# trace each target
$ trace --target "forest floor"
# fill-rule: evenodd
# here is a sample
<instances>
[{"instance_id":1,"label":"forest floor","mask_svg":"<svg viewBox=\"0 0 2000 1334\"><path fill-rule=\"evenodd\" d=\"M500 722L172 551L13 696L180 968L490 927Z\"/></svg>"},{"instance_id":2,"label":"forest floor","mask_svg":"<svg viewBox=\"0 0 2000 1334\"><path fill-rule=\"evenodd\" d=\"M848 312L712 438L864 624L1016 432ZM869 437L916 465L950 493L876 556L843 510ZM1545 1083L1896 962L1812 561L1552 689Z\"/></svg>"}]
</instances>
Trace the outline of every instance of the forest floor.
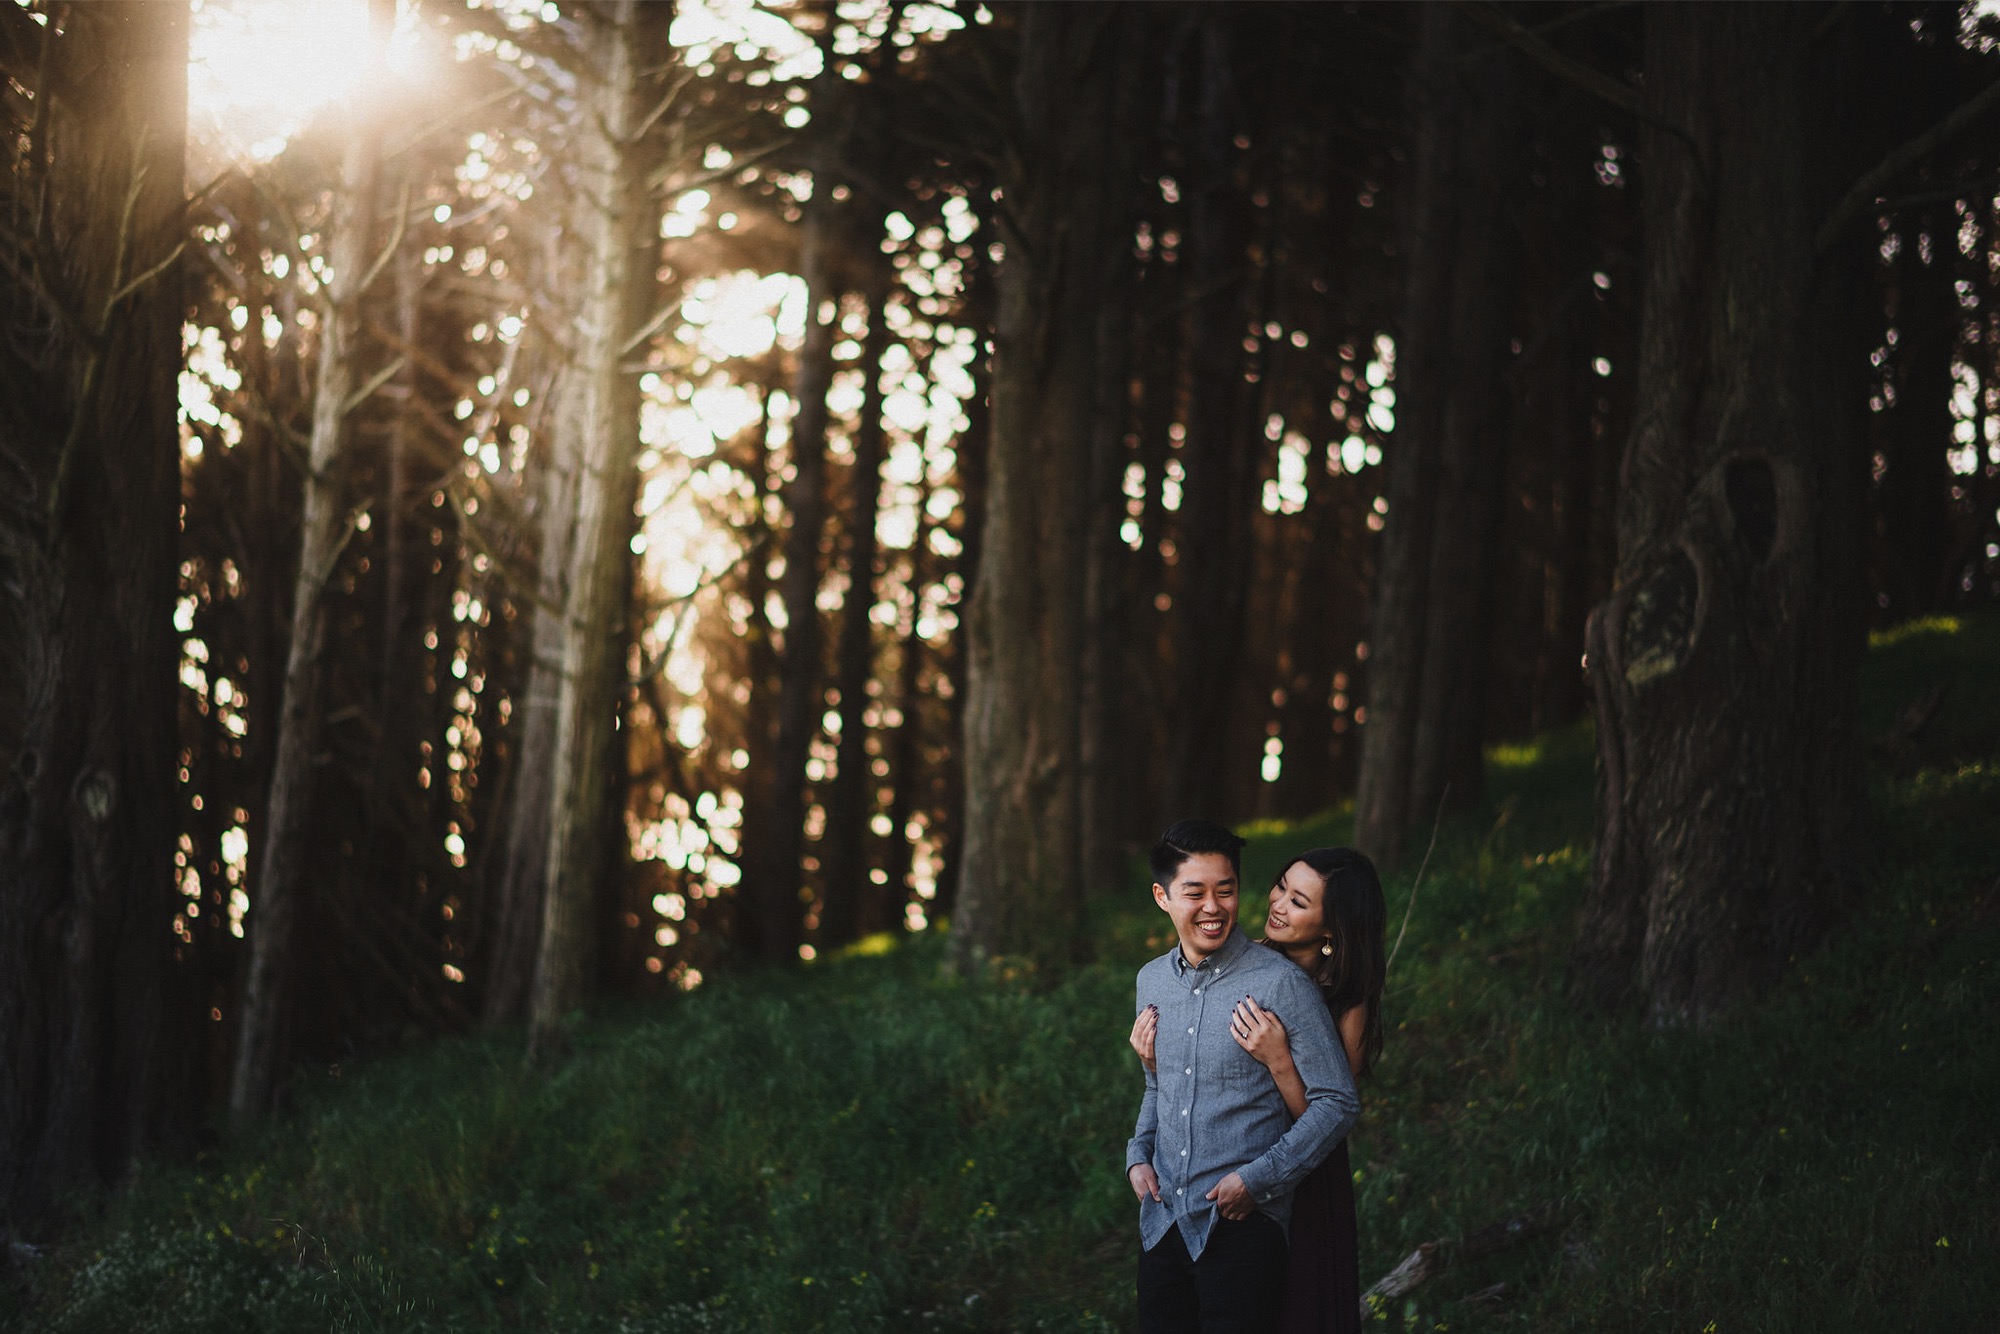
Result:
<instances>
[{"instance_id":1,"label":"forest floor","mask_svg":"<svg viewBox=\"0 0 2000 1334\"><path fill-rule=\"evenodd\" d=\"M1132 971L1168 944L1167 922L1137 883L1090 906L1093 966L972 986L945 980L936 938L876 942L787 976L725 975L682 998L595 1015L574 1032L575 1057L548 1079L524 1075L519 1035L445 1040L308 1078L292 1115L249 1140L184 1163L149 1163L134 1188L0 1283L0 1326L46 1331L541 1330L636 1331L1129 1330L1134 1209L1119 1169L1140 1083L1127 1043ZM2000 770L2000 618L1930 621L1877 639L1867 669L1865 713L1875 814L1857 896L1828 940L1763 1000L1711 1032L1648 1032L1634 1021L1578 1017L1562 1004L1562 963L1590 861L1592 740L1583 726L1494 752L1485 807L1445 826L1387 985L1388 1046L1352 1142L1366 1283L1417 1247L1525 1215L1555 1224L1493 1254L1461 1261L1377 1314L1385 1330L1990 1330L2000 1305ZM1291 850L1344 838L1344 816L1255 830L1244 879L1259 885ZM1407 875L1388 884L1392 935L1410 894Z\"/></svg>"}]
</instances>

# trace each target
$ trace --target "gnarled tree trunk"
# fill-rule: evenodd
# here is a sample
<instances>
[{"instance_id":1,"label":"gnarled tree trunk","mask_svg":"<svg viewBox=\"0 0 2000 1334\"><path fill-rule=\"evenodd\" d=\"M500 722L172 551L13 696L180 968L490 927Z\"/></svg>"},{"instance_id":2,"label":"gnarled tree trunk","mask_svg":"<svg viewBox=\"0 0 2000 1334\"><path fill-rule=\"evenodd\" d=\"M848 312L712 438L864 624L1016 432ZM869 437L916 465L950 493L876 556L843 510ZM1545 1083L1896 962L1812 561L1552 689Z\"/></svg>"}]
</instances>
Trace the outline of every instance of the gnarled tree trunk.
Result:
<instances>
[{"instance_id":1,"label":"gnarled tree trunk","mask_svg":"<svg viewBox=\"0 0 2000 1334\"><path fill-rule=\"evenodd\" d=\"M1849 862L1846 845L1861 816L1855 697L1860 645L1857 496L1861 480L1855 375L1835 376L1855 258L1845 253L1814 271L1813 239L1826 198L1810 180L1827 108L1814 106L1808 70L1816 12L1799 7L1660 5L1647 11L1644 300L1635 420L1622 463L1616 588L1591 616L1587 645L1597 713L1600 783L1597 865L1571 961L1570 982L1578 999L1602 1005L1635 998L1655 1024L1709 1021L1767 979L1811 936Z\"/></svg>"}]
</instances>

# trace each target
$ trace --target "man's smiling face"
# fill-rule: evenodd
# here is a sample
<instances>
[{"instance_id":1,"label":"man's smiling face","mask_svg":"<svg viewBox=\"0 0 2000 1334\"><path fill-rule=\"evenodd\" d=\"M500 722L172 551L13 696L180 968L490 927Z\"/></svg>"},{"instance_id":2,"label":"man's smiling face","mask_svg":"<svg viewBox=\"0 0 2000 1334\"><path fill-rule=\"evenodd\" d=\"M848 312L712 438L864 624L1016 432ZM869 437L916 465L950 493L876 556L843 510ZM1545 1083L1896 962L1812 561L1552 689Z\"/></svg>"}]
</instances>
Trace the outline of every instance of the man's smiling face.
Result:
<instances>
[{"instance_id":1,"label":"man's smiling face","mask_svg":"<svg viewBox=\"0 0 2000 1334\"><path fill-rule=\"evenodd\" d=\"M1170 885L1153 884L1156 902L1173 920L1184 957L1191 964L1199 964L1227 940L1236 916L1238 896L1238 876L1228 857L1220 853L1193 853L1181 863Z\"/></svg>"}]
</instances>

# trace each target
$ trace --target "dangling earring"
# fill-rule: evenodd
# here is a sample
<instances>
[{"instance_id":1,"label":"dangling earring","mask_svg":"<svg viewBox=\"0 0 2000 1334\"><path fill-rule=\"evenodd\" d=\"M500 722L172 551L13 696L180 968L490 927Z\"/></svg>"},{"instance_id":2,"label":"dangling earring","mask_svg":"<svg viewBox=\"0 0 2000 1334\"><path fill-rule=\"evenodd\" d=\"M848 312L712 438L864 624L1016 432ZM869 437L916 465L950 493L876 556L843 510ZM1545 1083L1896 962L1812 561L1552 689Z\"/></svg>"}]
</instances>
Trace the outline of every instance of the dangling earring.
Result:
<instances>
[{"instance_id":1,"label":"dangling earring","mask_svg":"<svg viewBox=\"0 0 2000 1334\"><path fill-rule=\"evenodd\" d=\"M1333 942L1329 936L1320 948L1320 954L1324 957L1329 957L1333 952Z\"/></svg>"}]
</instances>

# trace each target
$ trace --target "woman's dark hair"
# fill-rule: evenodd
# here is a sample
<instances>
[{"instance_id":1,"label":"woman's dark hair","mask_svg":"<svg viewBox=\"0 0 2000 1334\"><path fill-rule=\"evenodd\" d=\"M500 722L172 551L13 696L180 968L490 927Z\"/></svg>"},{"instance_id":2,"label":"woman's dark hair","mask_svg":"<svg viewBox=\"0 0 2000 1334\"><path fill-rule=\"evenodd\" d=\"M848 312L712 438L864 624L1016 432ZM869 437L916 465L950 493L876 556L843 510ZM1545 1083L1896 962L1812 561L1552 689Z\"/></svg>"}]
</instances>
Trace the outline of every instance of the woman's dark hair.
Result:
<instances>
[{"instance_id":1,"label":"woman's dark hair","mask_svg":"<svg viewBox=\"0 0 2000 1334\"><path fill-rule=\"evenodd\" d=\"M1356 1073L1367 1070L1381 1054L1383 1042L1380 1008L1386 972L1385 944L1386 908L1379 877L1369 857L1353 848L1316 848L1292 858L1277 874L1280 883L1292 866L1302 864L1323 878L1322 915L1328 937L1315 965L1308 970L1318 985L1335 1020L1357 1005L1365 1007L1360 1063Z\"/></svg>"}]
</instances>

